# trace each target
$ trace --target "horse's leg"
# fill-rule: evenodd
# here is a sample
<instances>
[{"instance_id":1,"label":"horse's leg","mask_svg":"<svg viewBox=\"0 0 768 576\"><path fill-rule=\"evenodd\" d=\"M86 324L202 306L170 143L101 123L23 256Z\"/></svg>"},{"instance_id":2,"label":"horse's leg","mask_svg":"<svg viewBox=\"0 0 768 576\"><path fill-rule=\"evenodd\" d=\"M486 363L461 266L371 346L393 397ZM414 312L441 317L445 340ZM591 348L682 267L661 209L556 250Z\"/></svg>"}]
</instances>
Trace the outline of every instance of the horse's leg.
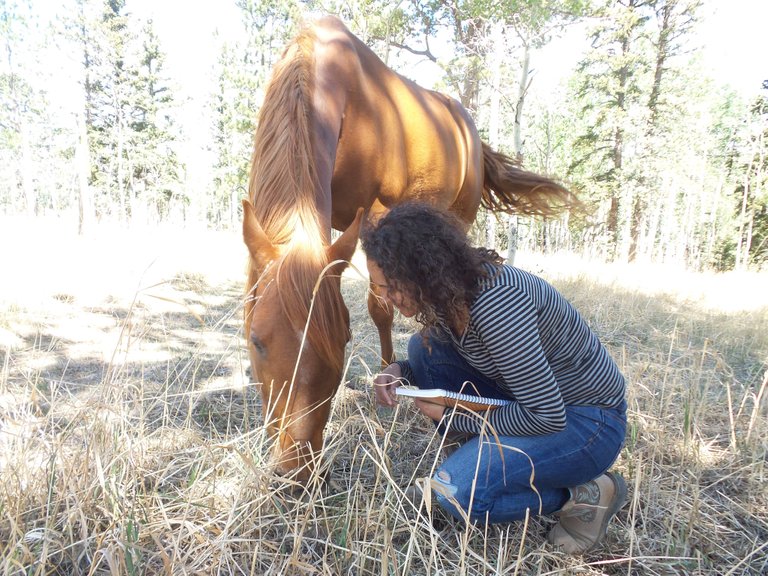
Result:
<instances>
[{"instance_id":1,"label":"horse's leg","mask_svg":"<svg viewBox=\"0 0 768 576\"><path fill-rule=\"evenodd\" d=\"M393 309L380 294L378 288L375 284L370 282L367 301L369 313L378 331L381 345L381 356L382 368L395 361L392 338L392 330L394 311Z\"/></svg>"}]
</instances>

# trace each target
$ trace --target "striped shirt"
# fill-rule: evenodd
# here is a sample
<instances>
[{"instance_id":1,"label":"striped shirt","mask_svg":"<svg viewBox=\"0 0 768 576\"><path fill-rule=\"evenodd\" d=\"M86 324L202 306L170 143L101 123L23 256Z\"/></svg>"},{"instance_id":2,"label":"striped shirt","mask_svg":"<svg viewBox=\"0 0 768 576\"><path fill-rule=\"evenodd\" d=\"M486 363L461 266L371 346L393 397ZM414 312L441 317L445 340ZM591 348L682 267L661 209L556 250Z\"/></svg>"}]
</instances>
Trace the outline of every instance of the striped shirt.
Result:
<instances>
[{"instance_id":1,"label":"striped shirt","mask_svg":"<svg viewBox=\"0 0 768 576\"><path fill-rule=\"evenodd\" d=\"M473 367L494 381L502 395L514 400L511 404L488 411L488 423L501 435L539 435L564 430L566 421L565 407L571 405L595 405L603 407L618 407L624 399L625 381L617 366L599 340L573 306L553 287L543 279L511 266L503 265L498 268L493 267L492 277L480 280L480 290L470 309L469 323L459 338L449 331L449 336L460 355ZM456 409L450 428L462 432L477 434L484 424L475 415ZM413 374L407 362L401 362L403 376L413 381Z\"/></svg>"}]
</instances>

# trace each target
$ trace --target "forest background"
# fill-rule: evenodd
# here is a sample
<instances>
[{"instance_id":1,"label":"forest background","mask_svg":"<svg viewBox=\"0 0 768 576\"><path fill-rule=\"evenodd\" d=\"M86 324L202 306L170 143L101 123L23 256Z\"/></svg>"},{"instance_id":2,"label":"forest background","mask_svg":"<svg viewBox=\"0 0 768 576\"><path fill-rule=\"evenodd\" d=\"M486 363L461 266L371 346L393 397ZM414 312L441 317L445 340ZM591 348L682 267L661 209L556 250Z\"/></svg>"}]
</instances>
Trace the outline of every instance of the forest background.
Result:
<instances>
[{"instance_id":1,"label":"forest background","mask_svg":"<svg viewBox=\"0 0 768 576\"><path fill-rule=\"evenodd\" d=\"M322 13L336 13L394 69L425 86L452 94L470 110L485 141L520 160L525 168L560 178L590 206L588 216L551 219L480 215L475 233L482 242L512 252L518 246L548 251L567 249L605 260L673 263L698 270L764 269L768 260L768 86L767 51L739 55L730 65L758 72L747 87L713 76L704 57L707 30L736 39L758 28L760 3L695 0L427 0L323 2L237 0L230 4L94 0L41 1L0 0L0 219L52 217L84 234L99 223L124 227L177 226L238 227L240 198L245 197L252 139L263 92L274 61L305 18ZM745 11L741 24L721 17L727 6Z\"/></svg>"}]
</instances>

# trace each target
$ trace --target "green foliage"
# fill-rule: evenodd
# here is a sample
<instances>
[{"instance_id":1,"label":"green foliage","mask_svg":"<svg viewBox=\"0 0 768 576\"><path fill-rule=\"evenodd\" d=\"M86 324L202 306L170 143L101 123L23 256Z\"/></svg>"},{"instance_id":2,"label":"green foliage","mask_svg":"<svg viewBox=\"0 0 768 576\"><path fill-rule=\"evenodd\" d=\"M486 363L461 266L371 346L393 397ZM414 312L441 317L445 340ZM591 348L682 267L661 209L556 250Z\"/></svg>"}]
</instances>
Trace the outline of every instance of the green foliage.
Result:
<instances>
[{"instance_id":1,"label":"green foliage","mask_svg":"<svg viewBox=\"0 0 768 576\"><path fill-rule=\"evenodd\" d=\"M142 30L140 47L136 55L138 59L137 65L128 75L131 90L135 93L133 104L127 112L129 135L129 146L132 151L128 156L131 167L130 181L132 190L142 204L153 207L160 218L166 216L173 199L184 203L188 201L180 187L181 167L175 148L178 130L171 116L175 103L171 87L163 76L164 56L151 22L146 22Z\"/></svg>"},{"instance_id":2,"label":"green foliage","mask_svg":"<svg viewBox=\"0 0 768 576\"><path fill-rule=\"evenodd\" d=\"M90 186L96 191L95 204L97 215L116 215L121 219L135 218L157 220L165 216L174 200L185 203L180 184L181 168L176 151L178 132L172 120L175 105L171 87L163 71L164 55L151 22L139 23L125 9L123 0L103 1L79 0L80 12L74 26L82 55L85 113L91 161Z\"/></svg>"},{"instance_id":3,"label":"green foliage","mask_svg":"<svg viewBox=\"0 0 768 576\"><path fill-rule=\"evenodd\" d=\"M35 41L27 39L31 31L37 24L34 14L28 12L14 2L0 0L0 45L4 56L0 70L0 210L11 212L25 212L32 216L38 209L38 193L44 188L45 176L39 172L38 166L46 153L46 138L50 138L48 124L36 122L40 118L47 119L47 96L43 82L31 77L30 70L41 66L35 55Z\"/></svg>"},{"instance_id":4,"label":"green foliage","mask_svg":"<svg viewBox=\"0 0 768 576\"><path fill-rule=\"evenodd\" d=\"M733 181L734 185L729 194L735 216L733 236L735 268L745 268L749 266L763 267L768 261L768 86L748 106L740 124L734 134L730 149L729 165L737 177Z\"/></svg>"},{"instance_id":5,"label":"green foliage","mask_svg":"<svg viewBox=\"0 0 768 576\"><path fill-rule=\"evenodd\" d=\"M568 171L569 177L595 207L595 224L605 228L600 235L610 257L630 260L655 254L663 259L686 260L695 265L706 261L712 245L700 240L716 233L713 220L703 221L692 210L709 211L709 181L702 190L703 169L700 159L710 153L711 139L700 129L708 120L703 96L710 87L691 71L691 60L683 57L686 38L692 29L699 4L697 0L633 0L629 2L606 2L598 13L600 17L592 33L592 48L579 66L572 85L582 125L574 142L575 154ZM690 163L680 162L684 156Z\"/></svg>"}]
</instances>

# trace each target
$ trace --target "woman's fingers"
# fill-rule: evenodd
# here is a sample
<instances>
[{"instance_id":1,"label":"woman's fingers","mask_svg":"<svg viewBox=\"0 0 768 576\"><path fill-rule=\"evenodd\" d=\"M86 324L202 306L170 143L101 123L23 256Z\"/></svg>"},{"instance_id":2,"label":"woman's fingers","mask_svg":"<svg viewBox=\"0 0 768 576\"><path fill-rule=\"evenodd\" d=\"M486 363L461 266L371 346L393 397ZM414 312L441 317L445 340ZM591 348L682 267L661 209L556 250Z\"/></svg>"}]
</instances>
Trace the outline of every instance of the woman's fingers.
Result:
<instances>
[{"instance_id":1,"label":"woman's fingers","mask_svg":"<svg viewBox=\"0 0 768 576\"><path fill-rule=\"evenodd\" d=\"M401 376L400 366L396 364L391 364L374 378L375 396L378 404L389 407L394 407L397 403L395 389L399 384L399 380Z\"/></svg>"}]
</instances>

